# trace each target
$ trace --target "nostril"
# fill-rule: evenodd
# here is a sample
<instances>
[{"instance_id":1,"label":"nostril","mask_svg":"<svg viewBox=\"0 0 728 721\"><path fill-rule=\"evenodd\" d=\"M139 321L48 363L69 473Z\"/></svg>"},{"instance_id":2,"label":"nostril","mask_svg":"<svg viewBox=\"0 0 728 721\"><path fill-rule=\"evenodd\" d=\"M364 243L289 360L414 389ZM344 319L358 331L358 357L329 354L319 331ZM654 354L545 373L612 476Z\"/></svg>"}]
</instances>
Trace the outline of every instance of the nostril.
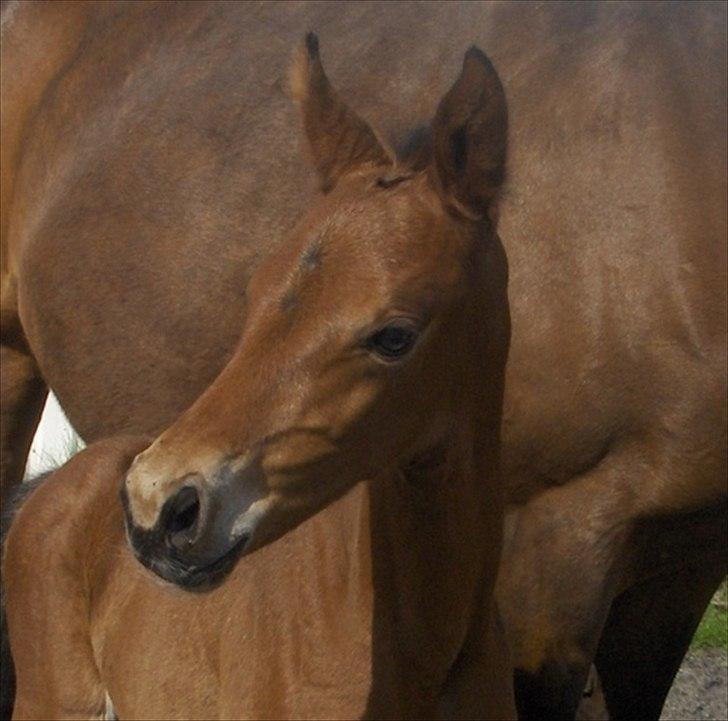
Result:
<instances>
[{"instance_id":1,"label":"nostril","mask_svg":"<svg viewBox=\"0 0 728 721\"><path fill-rule=\"evenodd\" d=\"M199 514L199 500L195 497L183 506L171 517L168 530L173 533L179 532L187 530L193 526Z\"/></svg>"},{"instance_id":2,"label":"nostril","mask_svg":"<svg viewBox=\"0 0 728 721\"><path fill-rule=\"evenodd\" d=\"M190 545L193 541L200 510L200 504L199 495L196 489L188 486L183 488L171 499L167 503L167 511L164 515L164 528L166 532L168 542L177 549Z\"/></svg>"}]
</instances>

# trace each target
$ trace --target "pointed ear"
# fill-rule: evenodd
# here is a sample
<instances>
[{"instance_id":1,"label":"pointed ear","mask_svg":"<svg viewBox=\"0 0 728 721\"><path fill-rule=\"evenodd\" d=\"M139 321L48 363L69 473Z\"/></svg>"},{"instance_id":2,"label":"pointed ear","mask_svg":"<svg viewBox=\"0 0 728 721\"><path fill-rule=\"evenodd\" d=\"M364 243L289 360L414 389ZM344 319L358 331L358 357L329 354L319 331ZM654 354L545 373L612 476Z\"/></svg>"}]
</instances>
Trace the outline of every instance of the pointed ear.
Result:
<instances>
[{"instance_id":1,"label":"pointed ear","mask_svg":"<svg viewBox=\"0 0 728 721\"><path fill-rule=\"evenodd\" d=\"M324 193L332 188L340 176L364 164L390 165L392 161L368 124L344 104L329 82L321 63L316 34L309 33L294 59L290 75L290 86L293 97L301 106L305 130L312 152L315 165L321 179Z\"/></svg>"},{"instance_id":2,"label":"pointed ear","mask_svg":"<svg viewBox=\"0 0 728 721\"><path fill-rule=\"evenodd\" d=\"M445 204L467 218L476 219L495 214L497 197L505 177L507 137L507 107L504 90L493 65L484 53L474 46L466 53L460 76L441 101L434 119L432 131L433 157L432 176Z\"/></svg>"}]
</instances>

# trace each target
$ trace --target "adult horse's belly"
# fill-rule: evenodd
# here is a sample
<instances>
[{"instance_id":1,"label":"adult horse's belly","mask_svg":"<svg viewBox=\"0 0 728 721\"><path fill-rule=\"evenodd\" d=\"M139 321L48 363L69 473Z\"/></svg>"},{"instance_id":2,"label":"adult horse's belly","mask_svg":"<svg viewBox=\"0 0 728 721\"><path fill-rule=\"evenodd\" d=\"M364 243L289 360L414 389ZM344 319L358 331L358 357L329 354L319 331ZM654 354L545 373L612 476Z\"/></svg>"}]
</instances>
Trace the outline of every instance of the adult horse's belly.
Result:
<instances>
[{"instance_id":1,"label":"adult horse's belly","mask_svg":"<svg viewBox=\"0 0 728 721\"><path fill-rule=\"evenodd\" d=\"M88 440L122 431L155 433L168 424L210 383L232 350L243 322L245 287L258 258L284 237L314 188L300 145L299 121L284 89L289 53L308 28L318 29L333 81L349 101L398 145L406 131L432 116L433 104L456 74L464 50L473 40L491 55L505 82L511 113L510 179L499 226L510 260L513 337L506 394L505 458L515 501L529 497L540 485L564 483L631 439L663 433L687 437L678 456L697 452L712 465L721 455L725 381L725 89L723 81L724 6L600 6L442 5L281 5L143 3L114 13L103 9L72 63L63 69L45 94L20 171L9 239L19 264L20 312L33 352L77 430Z\"/></svg>"}]
</instances>

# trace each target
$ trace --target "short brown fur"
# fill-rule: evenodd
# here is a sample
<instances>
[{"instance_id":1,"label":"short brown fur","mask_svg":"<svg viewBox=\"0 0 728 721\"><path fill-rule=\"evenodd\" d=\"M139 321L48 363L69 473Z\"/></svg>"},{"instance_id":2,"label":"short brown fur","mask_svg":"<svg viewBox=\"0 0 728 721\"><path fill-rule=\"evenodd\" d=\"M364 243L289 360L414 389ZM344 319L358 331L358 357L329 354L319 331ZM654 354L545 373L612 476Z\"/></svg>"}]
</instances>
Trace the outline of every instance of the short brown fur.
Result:
<instances>
[{"instance_id":1,"label":"short brown fur","mask_svg":"<svg viewBox=\"0 0 728 721\"><path fill-rule=\"evenodd\" d=\"M724 520L726 461L726 167L726 11L723 3L560 3L232 4L192 3L80 4L60 22L56 2L19 5L3 32L3 94L17 77L22 103L3 102L3 354L24 349L15 364L3 363L2 477L17 480L42 400L44 379L53 387L80 433L89 440L124 431L158 434L201 394L228 360L239 336L251 272L284 236L313 191L313 177L291 142L296 124L285 91L285 53L305 27L320 28L338 90L357 111L376 125L393 149L427 150L427 126L465 48L475 41L493 57L508 90L511 128L508 188L499 205L499 229L509 257L514 332L505 390L504 467L510 507L499 590L522 686L519 696L524 716L567 718L577 703L592 658L596 658L611 714L656 718L693 626L725 565ZM43 23L60 34L30 61L15 53L48 36ZM685 585L686 557L699 569Z\"/></svg>"},{"instance_id":2,"label":"short brown fur","mask_svg":"<svg viewBox=\"0 0 728 721\"><path fill-rule=\"evenodd\" d=\"M495 194L480 195L469 172L453 172L447 149L456 130L438 117L432 131L444 149L429 167L394 185L378 182L394 165L366 123L345 107L325 78L315 37L308 35L299 96L304 129L324 190L279 248L257 268L248 288L248 306L241 339L226 368L186 413L151 444L118 440L98 443L51 477L24 507L10 530L5 557L8 621L18 685L13 718L99 716L107 693L121 718L515 718L511 668L493 593L501 550L503 498L499 468L499 441L504 371L509 339L506 262L494 225L487 219ZM482 142L507 134L504 92L487 57L472 50L439 110L477 128L457 152L489 165L506 163L503 152L493 161ZM147 577L127 549L124 526L134 555L161 578L204 594L182 595ZM117 499L121 487L125 519Z\"/></svg>"}]
</instances>

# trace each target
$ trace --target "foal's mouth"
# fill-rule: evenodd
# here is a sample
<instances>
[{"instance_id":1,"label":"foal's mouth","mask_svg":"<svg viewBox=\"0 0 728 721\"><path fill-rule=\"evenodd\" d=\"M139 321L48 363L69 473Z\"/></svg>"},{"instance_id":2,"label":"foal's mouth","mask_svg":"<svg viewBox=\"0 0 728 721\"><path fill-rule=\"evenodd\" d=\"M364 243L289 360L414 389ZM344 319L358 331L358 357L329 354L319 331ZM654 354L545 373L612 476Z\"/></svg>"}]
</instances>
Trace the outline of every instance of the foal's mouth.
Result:
<instances>
[{"instance_id":1,"label":"foal's mouth","mask_svg":"<svg viewBox=\"0 0 728 721\"><path fill-rule=\"evenodd\" d=\"M220 584L232 570L244 552L252 536L246 533L240 536L233 546L215 561L204 566L190 566L171 555L167 557L160 557L153 554L136 555L139 561L161 578L187 590L193 591L197 590L201 591L213 588Z\"/></svg>"},{"instance_id":2,"label":"foal's mouth","mask_svg":"<svg viewBox=\"0 0 728 721\"><path fill-rule=\"evenodd\" d=\"M239 529L232 545L213 561L201 562L189 557L185 558L184 547L178 548L165 541L165 533L158 527L144 529L134 524L130 516L126 488L122 487L121 497L124 510L124 522L128 544L137 560L144 566L162 579L186 590L207 590L220 584L232 570L241 556L248 550L253 533L251 529L245 528Z\"/></svg>"},{"instance_id":3,"label":"foal's mouth","mask_svg":"<svg viewBox=\"0 0 728 721\"><path fill-rule=\"evenodd\" d=\"M130 545L137 560L144 566L162 579L188 591L207 591L217 586L226 578L245 551L249 543L251 536L247 533L240 536L233 546L216 560L203 566L191 565L178 558L173 552L162 554L146 548L141 544L131 542ZM127 526L127 534L131 540L134 531Z\"/></svg>"}]
</instances>

